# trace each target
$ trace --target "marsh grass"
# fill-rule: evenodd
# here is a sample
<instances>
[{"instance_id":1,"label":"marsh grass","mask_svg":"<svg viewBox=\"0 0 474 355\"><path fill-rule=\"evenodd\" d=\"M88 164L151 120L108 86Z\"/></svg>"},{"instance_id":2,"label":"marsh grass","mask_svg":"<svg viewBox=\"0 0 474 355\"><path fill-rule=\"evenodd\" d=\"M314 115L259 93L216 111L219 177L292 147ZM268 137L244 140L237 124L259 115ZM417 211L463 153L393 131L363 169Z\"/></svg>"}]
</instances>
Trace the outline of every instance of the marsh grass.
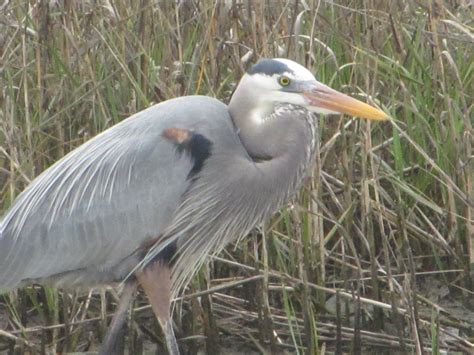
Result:
<instances>
[{"instance_id":1,"label":"marsh grass","mask_svg":"<svg viewBox=\"0 0 474 355\"><path fill-rule=\"evenodd\" d=\"M230 351L263 353L386 352L473 351L474 333L473 276L474 260L472 139L473 48L472 5L469 1L252 1L148 1L17 1L0 4L0 104L0 207L4 211L33 178L65 154L98 133L149 105L182 95L200 94L214 96L227 102L240 75L259 57L287 57L305 64L324 83L360 99L379 105L394 118L393 122L375 124L341 116L320 119L321 140L313 174L296 197L265 226L210 260L177 303L175 318L179 341L186 353ZM114 290L70 293L34 286L0 297L0 351L22 353L83 351L97 349L118 298ZM135 301L122 347L132 354L162 346L161 335L142 294Z\"/></svg>"}]
</instances>

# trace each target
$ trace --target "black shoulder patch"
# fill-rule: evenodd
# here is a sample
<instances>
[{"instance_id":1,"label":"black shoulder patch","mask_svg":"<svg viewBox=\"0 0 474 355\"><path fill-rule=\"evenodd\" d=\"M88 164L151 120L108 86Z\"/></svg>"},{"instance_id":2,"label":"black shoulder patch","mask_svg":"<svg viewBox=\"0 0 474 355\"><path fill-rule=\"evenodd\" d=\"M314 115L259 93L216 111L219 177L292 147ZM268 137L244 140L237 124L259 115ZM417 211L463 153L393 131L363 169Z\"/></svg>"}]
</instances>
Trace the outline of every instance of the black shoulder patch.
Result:
<instances>
[{"instance_id":1,"label":"black shoulder patch","mask_svg":"<svg viewBox=\"0 0 474 355\"><path fill-rule=\"evenodd\" d=\"M256 74L262 74L266 75L271 76L275 74L281 74L286 72L293 73L293 71L285 64L277 60L264 58L260 60L246 72L251 75Z\"/></svg>"},{"instance_id":2,"label":"black shoulder patch","mask_svg":"<svg viewBox=\"0 0 474 355\"><path fill-rule=\"evenodd\" d=\"M188 175L188 179L192 178L201 171L206 160L211 156L212 142L207 138L205 136L187 129L175 128L168 128L163 131L162 135L175 144L178 152L181 153L185 152L190 156L193 162L193 166Z\"/></svg>"},{"instance_id":3,"label":"black shoulder patch","mask_svg":"<svg viewBox=\"0 0 474 355\"><path fill-rule=\"evenodd\" d=\"M200 134L193 134L189 142L187 149L191 156L194 162L193 167L188 176L188 178L192 178L195 175L200 172L203 166L205 161L209 158L211 154L212 142L204 136Z\"/></svg>"}]
</instances>

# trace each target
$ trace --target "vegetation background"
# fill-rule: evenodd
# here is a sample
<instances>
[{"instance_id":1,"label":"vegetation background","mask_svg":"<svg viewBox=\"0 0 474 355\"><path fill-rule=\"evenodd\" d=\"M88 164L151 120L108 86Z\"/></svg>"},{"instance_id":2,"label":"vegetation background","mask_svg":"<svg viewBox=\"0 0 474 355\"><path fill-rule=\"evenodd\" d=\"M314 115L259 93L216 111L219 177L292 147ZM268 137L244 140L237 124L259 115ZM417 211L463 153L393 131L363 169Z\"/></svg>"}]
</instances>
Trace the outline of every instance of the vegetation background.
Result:
<instances>
[{"instance_id":1,"label":"vegetation background","mask_svg":"<svg viewBox=\"0 0 474 355\"><path fill-rule=\"evenodd\" d=\"M89 138L150 105L178 96L200 94L218 97L227 103L238 79L249 65L261 57L286 57L304 64L324 83L360 99L380 105L395 121L375 124L341 116L320 119L321 142L313 174L298 197L276 215L272 223L211 259L176 303L175 316L179 341L185 353L251 352L264 353L386 352L395 350L405 353L474 352L474 260L472 122L474 64L473 5L469 0L378 1L374 0L202 1L102 0L75 1L5 0L0 5L0 209L4 212L28 183L44 169ZM117 303L114 289L70 292L34 286L0 297L0 353L48 353L96 350ZM131 354L162 349L161 335L142 293L135 301L122 347Z\"/></svg>"}]
</instances>

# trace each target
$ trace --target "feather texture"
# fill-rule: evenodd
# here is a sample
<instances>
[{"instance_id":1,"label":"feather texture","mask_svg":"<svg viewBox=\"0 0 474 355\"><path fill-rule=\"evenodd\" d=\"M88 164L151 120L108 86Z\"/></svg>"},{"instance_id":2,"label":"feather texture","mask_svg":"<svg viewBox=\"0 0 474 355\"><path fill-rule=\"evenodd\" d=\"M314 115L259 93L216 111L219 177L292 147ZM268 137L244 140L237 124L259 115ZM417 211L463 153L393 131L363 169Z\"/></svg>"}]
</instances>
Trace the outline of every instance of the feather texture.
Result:
<instances>
[{"instance_id":1,"label":"feather texture","mask_svg":"<svg viewBox=\"0 0 474 355\"><path fill-rule=\"evenodd\" d=\"M171 100L142 111L99 135L77 148L37 177L19 197L7 212L0 224L0 290L8 290L16 287L23 282L33 281L58 283L67 286L86 285L113 281L124 277L130 270L130 256L146 241L160 236L171 221L185 191L189 188L191 181L187 178L193 167L193 163L189 156L177 153L173 144L161 136L164 129L176 126L196 130L207 136L215 138L220 146L225 146L227 141L234 145L237 139L225 105L214 99L196 96ZM194 116L189 116L190 106Z\"/></svg>"},{"instance_id":2,"label":"feather texture","mask_svg":"<svg viewBox=\"0 0 474 355\"><path fill-rule=\"evenodd\" d=\"M172 259L172 292L176 295L187 283L208 255L218 253L226 244L247 234L252 228L266 219L295 193L310 168L312 155L318 144L315 118L302 106L285 103L272 103L271 95L258 96L254 89L246 90L239 85L229 107L214 99L198 96L177 98L149 108L129 118L100 134L73 151L37 177L17 199L0 223L0 293L28 282L52 283L66 287L86 286L122 281L168 250L177 250ZM259 105L266 108L257 112L265 115L254 121L252 116ZM251 80L247 75L244 85L250 89ZM271 101L262 104L261 98Z\"/></svg>"}]
</instances>

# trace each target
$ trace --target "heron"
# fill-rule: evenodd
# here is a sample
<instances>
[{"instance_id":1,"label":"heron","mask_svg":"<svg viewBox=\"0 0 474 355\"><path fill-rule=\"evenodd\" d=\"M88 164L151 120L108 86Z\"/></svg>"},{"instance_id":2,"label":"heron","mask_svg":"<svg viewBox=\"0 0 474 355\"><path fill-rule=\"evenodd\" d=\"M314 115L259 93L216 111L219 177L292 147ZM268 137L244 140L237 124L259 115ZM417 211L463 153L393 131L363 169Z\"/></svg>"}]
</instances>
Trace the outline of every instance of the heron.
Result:
<instances>
[{"instance_id":1,"label":"heron","mask_svg":"<svg viewBox=\"0 0 474 355\"><path fill-rule=\"evenodd\" d=\"M0 294L33 283L51 285L67 289L119 284L124 285L120 302L100 352L109 353L137 286L142 286L163 331L168 352L173 355L179 353L170 311L173 297L184 287L210 254L217 253L227 244L246 235L257 225L265 221L297 192L303 180L310 172L318 139L317 122L318 114L345 114L378 121L389 118L382 110L334 90L318 81L306 67L288 59L265 57L252 66L242 77L234 92L228 105L208 96L185 96L164 101L137 113L104 131L72 151L35 178L10 206L0 223Z\"/></svg>"}]
</instances>

